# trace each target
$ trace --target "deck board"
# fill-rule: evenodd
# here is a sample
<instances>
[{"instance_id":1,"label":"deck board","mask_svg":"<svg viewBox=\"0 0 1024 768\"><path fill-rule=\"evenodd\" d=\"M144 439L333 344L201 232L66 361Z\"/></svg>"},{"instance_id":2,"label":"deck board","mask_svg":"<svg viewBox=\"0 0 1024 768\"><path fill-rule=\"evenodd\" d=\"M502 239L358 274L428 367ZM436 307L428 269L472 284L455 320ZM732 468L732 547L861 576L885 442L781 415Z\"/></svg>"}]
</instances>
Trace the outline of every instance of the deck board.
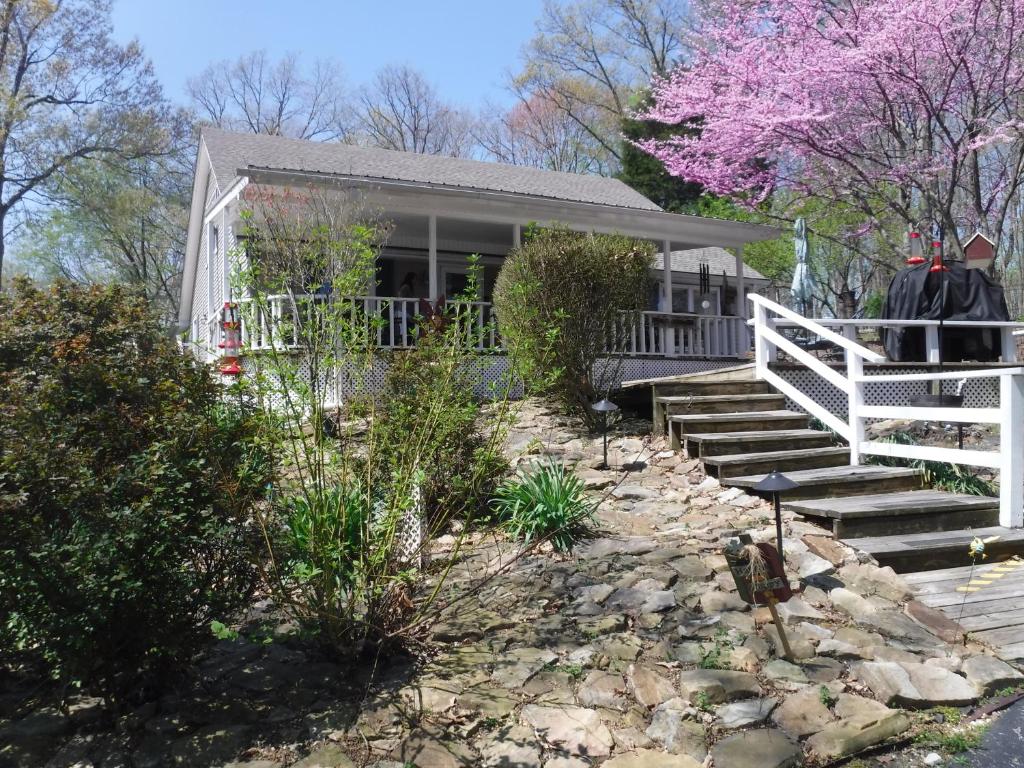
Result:
<instances>
[{"instance_id":1,"label":"deck board","mask_svg":"<svg viewBox=\"0 0 1024 768\"><path fill-rule=\"evenodd\" d=\"M1009 560L986 560L973 568L969 565L924 572L902 574L920 602L938 610L960 625L971 637L992 647L997 656L1009 662L1019 662L1024 656L1024 560L1014 558ZM965 543L964 560L968 556ZM968 586L975 591L964 591ZM965 537L965 532L960 532L961 538Z\"/></svg>"}]
</instances>

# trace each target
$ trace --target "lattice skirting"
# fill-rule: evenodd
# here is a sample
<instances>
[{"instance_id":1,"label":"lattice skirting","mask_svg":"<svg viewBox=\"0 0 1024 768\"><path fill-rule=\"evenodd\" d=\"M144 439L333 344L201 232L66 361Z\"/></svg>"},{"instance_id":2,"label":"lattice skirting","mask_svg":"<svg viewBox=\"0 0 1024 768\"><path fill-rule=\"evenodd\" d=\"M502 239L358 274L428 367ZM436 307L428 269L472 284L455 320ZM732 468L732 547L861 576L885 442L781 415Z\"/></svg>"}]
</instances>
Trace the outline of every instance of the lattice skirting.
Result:
<instances>
[{"instance_id":1,"label":"lattice skirting","mask_svg":"<svg viewBox=\"0 0 1024 768\"><path fill-rule=\"evenodd\" d=\"M787 366L773 366L773 370L782 378L839 418L845 420L848 414L848 404L847 395L815 373L805 368L795 368ZM908 405L912 398L926 393L926 383L919 381L887 381L865 384L865 400L867 405L880 405L893 406ZM963 391L964 397L964 407L997 407L999 403L999 380L995 375L993 378L977 379L968 379ZM926 372L924 367L865 366L866 376L887 374L904 375ZM951 393L955 392L956 380L944 382L944 392ZM787 396L785 405L788 409L800 411L800 407Z\"/></svg>"},{"instance_id":2,"label":"lattice skirting","mask_svg":"<svg viewBox=\"0 0 1024 768\"><path fill-rule=\"evenodd\" d=\"M675 359L653 358L625 358L620 360L605 360L603 370L608 373L601 385L614 389L623 381L696 373L736 365L738 361L729 359ZM366 370L344 371L337 376L320 371L319 385L327 388L329 403L342 403L356 395L372 395L382 391L389 364L386 360L377 360ZM492 399L508 385L508 358L503 355L483 355L473 364L477 366L475 393L479 398ZM309 362L295 357L294 364L298 366L295 377L307 385L313 380ZM512 384L512 397L521 397L523 390L520 382ZM271 405L279 408L284 406L284 395L280 394ZM243 358L242 365L246 369L246 362ZM284 390L278 385L275 390Z\"/></svg>"}]
</instances>

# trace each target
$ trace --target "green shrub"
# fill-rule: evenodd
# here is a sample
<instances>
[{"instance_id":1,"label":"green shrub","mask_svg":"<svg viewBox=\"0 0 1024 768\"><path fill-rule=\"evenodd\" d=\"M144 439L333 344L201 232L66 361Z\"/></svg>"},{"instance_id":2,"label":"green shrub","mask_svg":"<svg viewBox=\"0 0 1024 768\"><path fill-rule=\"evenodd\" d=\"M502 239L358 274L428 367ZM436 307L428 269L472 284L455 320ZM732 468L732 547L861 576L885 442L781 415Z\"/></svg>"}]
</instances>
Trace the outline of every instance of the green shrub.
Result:
<instances>
[{"instance_id":1,"label":"green shrub","mask_svg":"<svg viewBox=\"0 0 1024 768\"><path fill-rule=\"evenodd\" d=\"M442 334L428 334L415 349L397 352L392 356L376 418L379 422L374 432L377 443L387 449L378 452L377 474L383 481L414 452L413 459L421 473L420 490L431 528L441 527L454 518L478 520L485 516L488 502L497 484L508 471L508 460L502 455L499 441L481 431L481 401L474 393L474 386L479 379L476 361ZM417 446L407 446L408 438L425 426L430 427L429 441Z\"/></svg>"},{"instance_id":2,"label":"green shrub","mask_svg":"<svg viewBox=\"0 0 1024 768\"><path fill-rule=\"evenodd\" d=\"M494 289L494 304L503 340L528 390L554 396L568 411L584 418L592 427L598 423L589 407L617 378L621 357L612 356L606 363L607 347L622 344L641 310L646 309L654 247L649 243L618 235L593 235L548 228L535 234L506 257Z\"/></svg>"},{"instance_id":3,"label":"green shrub","mask_svg":"<svg viewBox=\"0 0 1024 768\"><path fill-rule=\"evenodd\" d=\"M584 496L584 484L581 479L562 465L552 462L538 466L527 472L521 471L500 485L496 492L492 506L497 516L504 520L508 531L514 536L530 543L548 540L556 551L569 552L580 539L591 533L595 523L593 506Z\"/></svg>"},{"instance_id":4,"label":"green shrub","mask_svg":"<svg viewBox=\"0 0 1024 768\"><path fill-rule=\"evenodd\" d=\"M254 441L256 423L225 399L208 369L181 352L150 315L143 301L118 288L80 288L60 284L45 293L19 281L11 294L0 298L0 636L0 644L42 659L62 682L77 682L113 697L141 679L170 671L212 638L210 622L226 617L247 602L257 578L252 510L268 481L269 461Z\"/></svg>"},{"instance_id":5,"label":"green shrub","mask_svg":"<svg viewBox=\"0 0 1024 768\"><path fill-rule=\"evenodd\" d=\"M356 196L313 189L301 200L260 193L253 195L254 208L243 212L247 242L260 244L237 276L239 294L251 297L243 306L244 323L270 316L271 294L302 294L310 284L325 289L317 302L291 297L306 308L287 335L293 349L274 347L246 356L246 375L261 406L270 414L266 438L282 462L271 505L263 523L275 568L267 570L266 587L276 603L329 653L374 656L396 650L410 637L423 632L458 590L444 582L470 526L455 530L454 545L428 564L427 549L455 516L471 519L494 483L507 419L509 382L494 393L497 403L484 412L472 393L482 384L472 327L453 312L441 312L415 324L420 335L414 349L389 353L377 346L387 325L382 315L367 315L347 297L360 294L374 278L376 257L387 226L376 221ZM375 375L382 361L390 362L384 393L377 393ZM474 279L468 290L476 297Z\"/></svg>"}]
</instances>

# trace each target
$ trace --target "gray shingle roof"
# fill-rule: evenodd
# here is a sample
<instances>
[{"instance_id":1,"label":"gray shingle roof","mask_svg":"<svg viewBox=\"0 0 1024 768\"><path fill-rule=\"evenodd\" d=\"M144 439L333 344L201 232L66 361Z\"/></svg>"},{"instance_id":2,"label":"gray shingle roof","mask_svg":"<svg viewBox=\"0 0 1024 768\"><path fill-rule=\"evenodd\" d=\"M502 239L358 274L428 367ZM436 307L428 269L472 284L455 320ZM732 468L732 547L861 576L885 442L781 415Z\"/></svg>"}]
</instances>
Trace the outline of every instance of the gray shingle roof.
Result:
<instances>
[{"instance_id":1,"label":"gray shingle roof","mask_svg":"<svg viewBox=\"0 0 1024 768\"><path fill-rule=\"evenodd\" d=\"M247 167L344 175L364 178L421 183L439 186L511 193L554 199L646 210L661 210L658 206L619 180L603 177L552 171L473 160L419 154L376 148L298 140L274 136L229 132L209 127L202 130L202 137L209 153L214 173L222 190L228 188L238 169Z\"/></svg>"},{"instance_id":2,"label":"gray shingle roof","mask_svg":"<svg viewBox=\"0 0 1024 768\"><path fill-rule=\"evenodd\" d=\"M671 269L675 272L698 272L698 265L702 262L708 263L712 279L725 273L727 277L736 277L735 255L719 247L707 247L696 249L671 251ZM762 274L748 265L744 263L744 279L767 280ZM655 257L655 270L660 271L663 267L662 253L658 253Z\"/></svg>"}]
</instances>

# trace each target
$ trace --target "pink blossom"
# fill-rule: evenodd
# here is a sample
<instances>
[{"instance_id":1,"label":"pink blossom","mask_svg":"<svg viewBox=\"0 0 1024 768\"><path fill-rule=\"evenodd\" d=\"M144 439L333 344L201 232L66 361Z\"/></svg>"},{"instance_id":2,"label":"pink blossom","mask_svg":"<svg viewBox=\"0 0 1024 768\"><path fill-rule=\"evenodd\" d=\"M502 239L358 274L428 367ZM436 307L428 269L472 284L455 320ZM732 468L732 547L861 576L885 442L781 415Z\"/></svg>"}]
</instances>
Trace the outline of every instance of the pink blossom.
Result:
<instances>
[{"instance_id":1,"label":"pink blossom","mask_svg":"<svg viewBox=\"0 0 1024 768\"><path fill-rule=\"evenodd\" d=\"M669 124L699 123L699 136L640 142L641 147L662 161L669 173L700 183L712 192L757 203L779 185L830 199L879 199L904 218L948 210L953 218L990 221L1008 196L1015 194L1024 177L1020 160L1024 128L1019 105L1024 104L1024 0L713 0L707 0L701 18L700 47L689 69L679 69L653 84L654 103L644 117Z\"/></svg>"}]
</instances>

